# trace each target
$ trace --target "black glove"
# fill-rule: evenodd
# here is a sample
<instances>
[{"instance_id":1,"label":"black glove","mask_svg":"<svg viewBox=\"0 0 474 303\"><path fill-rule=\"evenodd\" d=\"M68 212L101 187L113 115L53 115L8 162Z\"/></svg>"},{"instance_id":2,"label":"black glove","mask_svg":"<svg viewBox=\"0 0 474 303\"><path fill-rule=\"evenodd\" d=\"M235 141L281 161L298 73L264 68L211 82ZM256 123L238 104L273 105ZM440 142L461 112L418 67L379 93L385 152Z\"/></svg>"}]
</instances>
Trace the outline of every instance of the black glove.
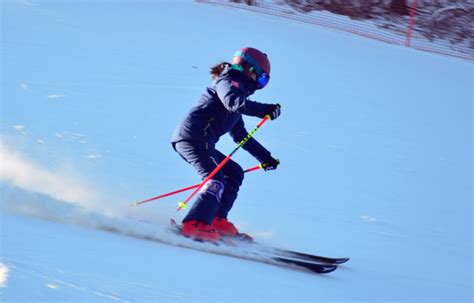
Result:
<instances>
[{"instance_id":1,"label":"black glove","mask_svg":"<svg viewBox=\"0 0 474 303\"><path fill-rule=\"evenodd\" d=\"M261 166L265 171L274 170L276 169L280 162L278 159L275 159L271 157L271 158L266 161L263 163L261 163Z\"/></svg>"},{"instance_id":2,"label":"black glove","mask_svg":"<svg viewBox=\"0 0 474 303\"><path fill-rule=\"evenodd\" d=\"M269 104L268 106L267 113L270 117L271 120L274 120L279 117L279 116L281 112L281 105L279 104Z\"/></svg>"}]
</instances>

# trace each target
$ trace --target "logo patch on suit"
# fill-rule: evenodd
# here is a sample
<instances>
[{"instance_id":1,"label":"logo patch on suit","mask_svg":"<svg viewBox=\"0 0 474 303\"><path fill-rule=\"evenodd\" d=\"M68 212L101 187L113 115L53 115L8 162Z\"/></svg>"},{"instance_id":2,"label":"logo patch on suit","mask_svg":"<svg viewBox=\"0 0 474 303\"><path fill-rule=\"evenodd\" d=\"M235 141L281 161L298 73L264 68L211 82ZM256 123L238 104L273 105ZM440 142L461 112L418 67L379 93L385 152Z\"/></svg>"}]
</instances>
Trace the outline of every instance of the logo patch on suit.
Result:
<instances>
[{"instance_id":1,"label":"logo patch on suit","mask_svg":"<svg viewBox=\"0 0 474 303\"><path fill-rule=\"evenodd\" d=\"M217 198L219 202L221 198L224 190L224 183L218 180L212 179L208 180L203 186L200 191L202 194L207 193L212 195Z\"/></svg>"}]
</instances>

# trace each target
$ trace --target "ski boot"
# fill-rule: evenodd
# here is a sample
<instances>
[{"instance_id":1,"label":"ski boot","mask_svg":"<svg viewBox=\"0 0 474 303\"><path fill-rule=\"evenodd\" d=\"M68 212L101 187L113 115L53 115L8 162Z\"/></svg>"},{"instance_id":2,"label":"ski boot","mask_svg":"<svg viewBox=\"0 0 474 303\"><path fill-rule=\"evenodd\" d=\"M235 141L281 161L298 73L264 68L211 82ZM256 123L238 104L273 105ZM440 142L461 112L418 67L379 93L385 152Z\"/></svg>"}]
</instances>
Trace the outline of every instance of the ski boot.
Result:
<instances>
[{"instance_id":1,"label":"ski boot","mask_svg":"<svg viewBox=\"0 0 474 303\"><path fill-rule=\"evenodd\" d=\"M249 235L244 233L240 233L233 223L232 223L225 218L223 218L215 217L212 223L212 226L216 229L219 234L225 237L230 238L236 239L248 242L252 242L255 240Z\"/></svg>"},{"instance_id":2,"label":"ski boot","mask_svg":"<svg viewBox=\"0 0 474 303\"><path fill-rule=\"evenodd\" d=\"M191 220L183 222L182 227L181 234L184 236L198 241L215 243L221 240L221 236L214 227L206 223L195 220Z\"/></svg>"}]
</instances>

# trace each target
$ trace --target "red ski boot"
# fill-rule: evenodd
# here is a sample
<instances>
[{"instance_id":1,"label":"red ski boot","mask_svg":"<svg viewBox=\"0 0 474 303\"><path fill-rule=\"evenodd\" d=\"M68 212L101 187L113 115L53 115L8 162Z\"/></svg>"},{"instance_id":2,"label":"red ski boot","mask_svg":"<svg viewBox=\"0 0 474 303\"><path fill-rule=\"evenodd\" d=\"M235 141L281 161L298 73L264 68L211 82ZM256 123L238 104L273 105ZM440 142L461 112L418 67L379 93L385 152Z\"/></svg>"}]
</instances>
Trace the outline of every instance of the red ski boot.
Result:
<instances>
[{"instance_id":1,"label":"red ski boot","mask_svg":"<svg viewBox=\"0 0 474 303\"><path fill-rule=\"evenodd\" d=\"M239 232L235 226L229 221L225 218L223 218L215 217L212 223L212 225L221 235L228 236L232 236L230 237L236 236L240 233Z\"/></svg>"},{"instance_id":2,"label":"red ski boot","mask_svg":"<svg viewBox=\"0 0 474 303\"><path fill-rule=\"evenodd\" d=\"M240 233L233 223L232 223L225 218L223 218L215 217L212 223L212 226L216 229L218 233L224 237L229 237L240 240L241 241L250 242L254 242L254 239L249 235L244 233Z\"/></svg>"},{"instance_id":3,"label":"red ski boot","mask_svg":"<svg viewBox=\"0 0 474 303\"><path fill-rule=\"evenodd\" d=\"M187 237L189 237L195 240L207 242L213 242L213 243L217 242L222 239L220 235L213 226L210 225L203 222L200 222L196 220L190 220L183 222L182 227L181 234Z\"/></svg>"}]
</instances>

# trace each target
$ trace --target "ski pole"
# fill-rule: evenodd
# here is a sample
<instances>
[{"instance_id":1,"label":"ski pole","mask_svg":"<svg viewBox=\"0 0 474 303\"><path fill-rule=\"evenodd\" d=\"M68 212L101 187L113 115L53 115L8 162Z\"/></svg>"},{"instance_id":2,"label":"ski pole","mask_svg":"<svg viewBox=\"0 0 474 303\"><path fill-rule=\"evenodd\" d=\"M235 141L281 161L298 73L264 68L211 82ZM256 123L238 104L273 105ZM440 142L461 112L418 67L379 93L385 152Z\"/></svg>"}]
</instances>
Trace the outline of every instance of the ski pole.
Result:
<instances>
[{"instance_id":1,"label":"ski pole","mask_svg":"<svg viewBox=\"0 0 474 303\"><path fill-rule=\"evenodd\" d=\"M184 202L179 202L177 211L181 210L186 208L186 205L197 192L203 187L206 182L213 178L216 173L222 168L239 149L244 145L265 122L269 119L270 119L270 115L266 115L249 134L245 137L229 155L221 161L218 165L204 180L190 195Z\"/></svg>"},{"instance_id":2,"label":"ski pole","mask_svg":"<svg viewBox=\"0 0 474 303\"><path fill-rule=\"evenodd\" d=\"M160 199L166 197L176 194L193 189L201 185L201 183L195 185L184 188L174 191L164 194L151 198L131 204L130 206L138 206L145 203ZM244 173L250 172L261 169L263 168L262 164L261 164L245 170L244 169Z\"/></svg>"}]
</instances>

